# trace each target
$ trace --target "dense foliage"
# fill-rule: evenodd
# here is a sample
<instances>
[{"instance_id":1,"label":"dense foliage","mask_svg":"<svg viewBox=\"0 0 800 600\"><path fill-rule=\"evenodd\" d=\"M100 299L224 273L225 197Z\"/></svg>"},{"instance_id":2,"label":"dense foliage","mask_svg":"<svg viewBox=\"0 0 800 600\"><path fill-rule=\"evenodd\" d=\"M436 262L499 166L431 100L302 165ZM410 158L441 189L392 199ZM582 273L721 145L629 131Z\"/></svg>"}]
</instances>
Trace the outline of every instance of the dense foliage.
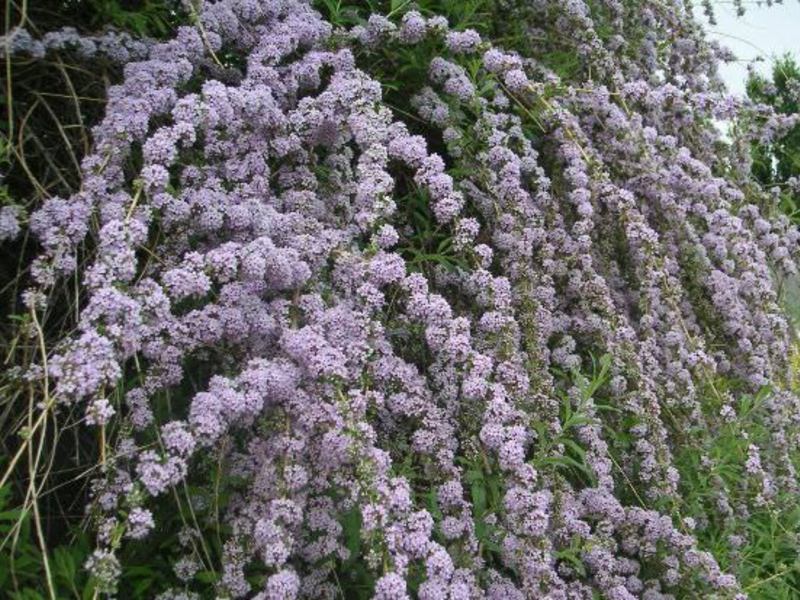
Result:
<instances>
[{"instance_id":1,"label":"dense foliage","mask_svg":"<svg viewBox=\"0 0 800 600\"><path fill-rule=\"evenodd\" d=\"M37 253L13 282L23 287L4 377L8 410L20 410L1 483L14 485L2 554L15 595L189 598L598 598L796 598L800 408L793 368L794 335L781 306L783 284L796 275L800 237L764 181L752 176L751 148L774 145L796 126L796 116L726 94L715 69L729 54L705 40L689 6L680 1L562 0L374 4L291 0L219 0L185 5L185 23L164 41L109 32L88 36L67 28L39 36L22 27L9 31L4 41L6 65L32 64L71 52L79 64L108 64L114 83L76 172L78 180L25 209L9 204L0 211L0 236L14 243L30 231ZM57 531L42 512L43 484L65 447L93 460L88 472L70 475L64 486L83 482L85 534ZM19 150L8 182L23 190L21 167ZM46 577L33 582L24 569L41 564ZM734 123L730 139L719 135L720 119Z\"/></svg>"}]
</instances>

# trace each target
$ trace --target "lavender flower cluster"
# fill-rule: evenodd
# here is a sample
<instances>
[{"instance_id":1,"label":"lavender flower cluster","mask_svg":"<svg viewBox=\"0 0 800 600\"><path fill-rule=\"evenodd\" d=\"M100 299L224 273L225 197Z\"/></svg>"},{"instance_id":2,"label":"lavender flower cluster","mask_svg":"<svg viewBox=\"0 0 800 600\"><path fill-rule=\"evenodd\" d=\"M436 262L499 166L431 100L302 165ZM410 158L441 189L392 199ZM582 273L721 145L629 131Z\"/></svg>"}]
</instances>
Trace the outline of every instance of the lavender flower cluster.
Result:
<instances>
[{"instance_id":1,"label":"lavender flower cluster","mask_svg":"<svg viewBox=\"0 0 800 600\"><path fill-rule=\"evenodd\" d=\"M48 32L40 39L35 38L29 31L21 27L14 27L0 38L0 58L20 58L43 59L48 52L73 51L81 60L94 59L102 57L114 63L123 64L131 61L145 59L152 41L145 39L138 39L125 32L110 31L100 35L90 36L80 34L74 27L65 27L59 30Z\"/></svg>"},{"instance_id":2,"label":"lavender flower cluster","mask_svg":"<svg viewBox=\"0 0 800 600\"><path fill-rule=\"evenodd\" d=\"M535 57L503 52L471 30L451 32L445 19L409 11L394 21L378 16L347 32L337 32L302 0L220 0L203 4L197 26L180 28L174 40L146 46L146 59L126 63L124 82L109 89L106 118L93 131L95 151L84 159L82 190L70 198L50 198L29 220L44 250L31 269L37 284L25 296L32 310L40 309L46 289L77 270L86 296L77 333L52 352L45 371L60 405L82 406L87 427L126 424L94 488L90 512L99 545L87 566L111 594L121 569L117 555L125 539L144 540L157 525L151 503L187 480L208 482L210 461L240 482L221 517L225 524L221 565L199 550L194 527L180 533L186 553L175 562L175 585L159 598L193 598L200 569L219 570L218 597L278 599L337 597L336 567L354 551L343 535L343 516L360 513L359 558L375 576L374 599L566 598L745 598L739 582L698 545L693 519L680 517L680 475L672 457L688 431L714 431L738 410L733 392L715 390L722 375L753 392L771 383L769 445L748 451L748 494L718 488L718 513L732 523L749 502L772 503L780 491L798 492L792 453L800 440L800 401L788 388L789 329L778 302L775 277L795 272L800 236L784 219L772 217L763 193L747 180L747 136L777 136L793 123L776 116L722 153L709 149L720 141L711 120L765 109L728 100L715 84L716 49L706 44L680 3L642 2L652 39L617 59L630 16L620 2L604 2L618 29L600 37L583 0L537 2L531 28L556 28L574 43L589 72L566 81ZM366 55L426 40L434 44L429 86L413 92L418 117L445 140L446 156L436 154L382 103L381 84L357 66L352 47ZM413 235L398 202L408 188L427 198L438 229L448 233L459 268L414 270L405 251ZM478 461L499 483L498 506L482 513L463 464ZM589 392L577 375L594 355L609 357L608 383ZM209 77L207 56L224 52L244 60L239 77ZM573 479L554 467L577 446L585 457L586 478ZM608 429L626 429L630 442L611 448ZM196 387L183 410L170 400L191 384ZM565 422L562 398L583 417L576 425ZM666 32L681 29L666 54L656 49ZM94 240L87 266L81 260L86 238ZM199 385L192 372L200 363L208 373ZM166 423L155 418L167 405L175 408ZM714 457L705 455L703 469L715 473ZM631 486L640 502L625 501Z\"/></svg>"}]
</instances>

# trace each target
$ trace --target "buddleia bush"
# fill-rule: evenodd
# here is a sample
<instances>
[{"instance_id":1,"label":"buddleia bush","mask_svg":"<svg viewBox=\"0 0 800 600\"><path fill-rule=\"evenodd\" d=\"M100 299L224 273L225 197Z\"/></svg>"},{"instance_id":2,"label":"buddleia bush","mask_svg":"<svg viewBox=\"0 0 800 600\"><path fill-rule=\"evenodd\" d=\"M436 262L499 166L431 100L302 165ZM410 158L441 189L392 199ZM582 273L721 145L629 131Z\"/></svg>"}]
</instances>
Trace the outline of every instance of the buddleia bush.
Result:
<instances>
[{"instance_id":1,"label":"buddleia bush","mask_svg":"<svg viewBox=\"0 0 800 600\"><path fill-rule=\"evenodd\" d=\"M30 266L30 287L22 294L34 359L6 376L40 398L10 464L43 439L49 421L67 413L98 439L85 516L96 544L85 563L96 594L157 597L352 598L743 598L796 576L789 563L796 558L798 403L792 373L793 334L781 309L780 285L796 273L799 234L751 174L750 144L785 134L796 119L726 95L715 70L727 52L705 40L688 7L679 2L503 2L478 29L464 27L477 15L456 4L387 7L282 1L221 0L187 7L194 20L168 41L144 45L145 59L125 61L123 83L110 87L104 119L92 130L93 150L81 160L81 190L45 200L28 221L42 251ZM44 332L55 288L77 281L76 328L54 342ZM166 563L134 595L129 575L154 552ZM782 527L766 560L757 527ZM731 141L720 137L717 120L736 123Z\"/></svg>"}]
</instances>

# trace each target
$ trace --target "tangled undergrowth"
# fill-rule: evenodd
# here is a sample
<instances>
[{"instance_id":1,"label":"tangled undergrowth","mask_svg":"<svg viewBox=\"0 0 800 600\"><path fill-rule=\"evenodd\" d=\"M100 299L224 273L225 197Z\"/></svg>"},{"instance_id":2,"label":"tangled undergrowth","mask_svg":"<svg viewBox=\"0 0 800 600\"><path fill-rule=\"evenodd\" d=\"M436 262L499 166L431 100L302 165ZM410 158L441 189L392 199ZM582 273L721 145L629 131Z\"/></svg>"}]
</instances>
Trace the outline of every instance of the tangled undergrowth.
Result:
<instances>
[{"instance_id":1,"label":"tangled undergrowth","mask_svg":"<svg viewBox=\"0 0 800 600\"><path fill-rule=\"evenodd\" d=\"M87 65L106 60L114 83L83 152L68 153L77 180L38 186L28 207L8 203L0 214L0 235L19 245L22 267L5 289L14 312L3 379L7 455L1 481L4 586L15 597L279 598L572 599L799 597L797 449L800 425L794 332L783 311L781 290L796 274L800 235L752 173L751 147L791 132L797 118L726 94L715 70L728 53L705 40L688 3L605 0L392 3L221 0L185 6L185 22L164 42L107 32L91 37L66 29L40 36L15 28L4 38L6 65L27 64L70 52ZM8 185L38 182L16 144ZM718 133L721 119L734 124L729 138Z\"/></svg>"}]
</instances>

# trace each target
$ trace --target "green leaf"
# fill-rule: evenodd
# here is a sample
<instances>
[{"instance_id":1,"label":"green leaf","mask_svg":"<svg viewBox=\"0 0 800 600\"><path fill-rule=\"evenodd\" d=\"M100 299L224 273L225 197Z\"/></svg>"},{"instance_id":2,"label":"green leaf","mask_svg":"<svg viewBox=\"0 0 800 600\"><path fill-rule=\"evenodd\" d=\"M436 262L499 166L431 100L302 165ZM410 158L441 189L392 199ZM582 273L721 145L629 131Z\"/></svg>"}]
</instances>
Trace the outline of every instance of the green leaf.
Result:
<instances>
[{"instance_id":1,"label":"green leaf","mask_svg":"<svg viewBox=\"0 0 800 600\"><path fill-rule=\"evenodd\" d=\"M208 570L199 571L196 575L199 582L206 583L216 583L219 578L218 574L216 572Z\"/></svg>"},{"instance_id":2,"label":"green leaf","mask_svg":"<svg viewBox=\"0 0 800 600\"><path fill-rule=\"evenodd\" d=\"M361 543L361 533L362 521L359 509L356 507L345 514L342 520L342 524L345 538L345 544L350 554L351 559L358 556Z\"/></svg>"},{"instance_id":3,"label":"green leaf","mask_svg":"<svg viewBox=\"0 0 800 600\"><path fill-rule=\"evenodd\" d=\"M473 503L473 513L477 516L481 516L485 514L487 506L487 499L486 488L482 481L474 481L471 486L471 495Z\"/></svg>"},{"instance_id":4,"label":"green leaf","mask_svg":"<svg viewBox=\"0 0 800 600\"><path fill-rule=\"evenodd\" d=\"M58 546L53 553L53 561L57 575L64 578L67 581L71 581L75 578L77 571L77 566L74 558L69 549L63 546Z\"/></svg>"}]
</instances>

